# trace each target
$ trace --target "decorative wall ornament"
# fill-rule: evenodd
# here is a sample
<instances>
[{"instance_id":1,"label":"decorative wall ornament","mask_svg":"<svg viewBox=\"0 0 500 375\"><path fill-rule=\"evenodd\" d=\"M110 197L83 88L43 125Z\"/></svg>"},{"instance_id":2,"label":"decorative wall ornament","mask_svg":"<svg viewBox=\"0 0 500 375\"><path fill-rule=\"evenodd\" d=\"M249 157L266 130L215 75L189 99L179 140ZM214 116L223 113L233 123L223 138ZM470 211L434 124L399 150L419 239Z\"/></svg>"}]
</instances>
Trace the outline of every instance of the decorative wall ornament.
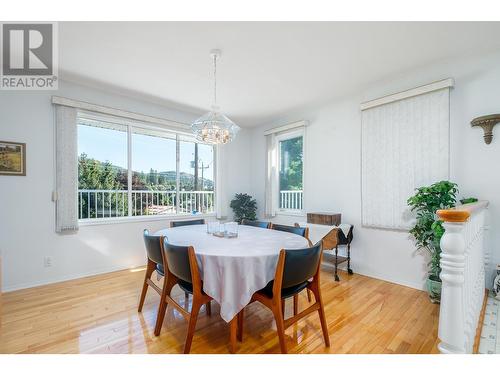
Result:
<instances>
[{"instance_id":1,"label":"decorative wall ornament","mask_svg":"<svg viewBox=\"0 0 500 375\"><path fill-rule=\"evenodd\" d=\"M471 122L471 126L474 127L478 126L482 128L484 132L484 139L486 144L490 144L492 140L493 136L493 128L496 124L500 122L500 114L495 114L491 115L488 115L475 118Z\"/></svg>"}]
</instances>

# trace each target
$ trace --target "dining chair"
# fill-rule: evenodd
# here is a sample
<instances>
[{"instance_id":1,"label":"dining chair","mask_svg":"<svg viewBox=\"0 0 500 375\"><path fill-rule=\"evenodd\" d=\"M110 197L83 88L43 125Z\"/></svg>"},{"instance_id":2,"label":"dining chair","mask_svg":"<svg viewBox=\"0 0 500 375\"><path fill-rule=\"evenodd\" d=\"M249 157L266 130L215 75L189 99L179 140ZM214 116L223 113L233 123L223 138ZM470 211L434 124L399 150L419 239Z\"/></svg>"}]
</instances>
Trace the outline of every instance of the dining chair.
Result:
<instances>
[{"instance_id":1,"label":"dining chair","mask_svg":"<svg viewBox=\"0 0 500 375\"><path fill-rule=\"evenodd\" d=\"M148 230L144 228L143 237L145 244L148 259L145 277L144 280L138 308L138 312L141 312L143 307L146 295L149 287L153 288L157 293L162 294L162 289L155 284L150 278L155 270L160 278L164 276L164 261L162 255L161 244L163 240L163 236L156 236L150 235ZM165 282L163 287L165 287Z\"/></svg>"},{"instance_id":2,"label":"dining chair","mask_svg":"<svg viewBox=\"0 0 500 375\"><path fill-rule=\"evenodd\" d=\"M293 233L302 236L306 238L309 244L309 247L313 245L309 238L309 228L307 227L300 227L297 223L293 226L291 226L276 224L271 223L271 229L272 229L285 232ZM307 297L309 302L313 301L312 300L311 293L308 288L307 293Z\"/></svg>"},{"instance_id":3,"label":"dining chair","mask_svg":"<svg viewBox=\"0 0 500 375\"><path fill-rule=\"evenodd\" d=\"M167 266L166 287L163 292L160 304L159 313L155 329L155 335L159 335L167 307L169 304L182 314L188 322L188 330L184 350L185 355L190 352L191 345L199 312L202 305L206 305L207 313L210 314L210 302L213 298L203 292L202 283L193 246L180 246L169 244L165 238L163 244L165 263ZM171 290L176 284L186 292L193 295L192 307L190 312L179 305L170 295Z\"/></svg>"},{"instance_id":4,"label":"dining chair","mask_svg":"<svg viewBox=\"0 0 500 375\"><path fill-rule=\"evenodd\" d=\"M205 219L196 219L192 220L188 220L176 221L172 221L170 222L170 226L171 228L175 227L193 225L198 225L205 224Z\"/></svg>"},{"instance_id":5,"label":"dining chair","mask_svg":"<svg viewBox=\"0 0 500 375\"><path fill-rule=\"evenodd\" d=\"M165 287L166 283L164 281L162 289L152 281L151 276L155 270L160 279L164 277L164 262L162 248L163 236L150 235L148 230L144 228L143 237L145 244L147 254L148 262L139 304L138 312L141 312L143 307L146 295L149 287L153 288L158 294L162 295L162 291ZM189 294L185 292L185 299L188 300Z\"/></svg>"},{"instance_id":6,"label":"dining chair","mask_svg":"<svg viewBox=\"0 0 500 375\"><path fill-rule=\"evenodd\" d=\"M272 311L276 322L281 352L285 354L287 353L285 338L285 330L298 321L313 312L318 311L321 327L326 347L330 346L328 330L320 288L320 269L322 254L322 241L309 248L294 250L288 250L282 249L280 252L274 280L268 283L266 287L254 293L250 303L256 301L260 302ZM298 293L305 289L309 290L315 295L315 303L298 313ZM288 319L284 319L283 313L284 299L293 296L294 300L294 315ZM238 316L238 321L240 340L242 339L243 327L243 309Z\"/></svg>"},{"instance_id":7,"label":"dining chair","mask_svg":"<svg viewBox=\"0 0 500 375\"><path fill-rule=\"evenodd\" d=\"M250 226L262 228L269 229L271 224L270 222L260 221L256 221L245 219L244 218L240 224Z\"/></svg>"},{"instance_id":8,"label":"dining chair","mask_svg":"<svg viewBox=\"0 0 500 375\"><path fill-rule=\"evenodd\" d=\"M311 246L313 245L312 244L309 239L309 227L292 226L277 224L271 223L271 229L285 232L292 233L299 235L307 239L310 245Z\"/></svg>"}]
</instances>

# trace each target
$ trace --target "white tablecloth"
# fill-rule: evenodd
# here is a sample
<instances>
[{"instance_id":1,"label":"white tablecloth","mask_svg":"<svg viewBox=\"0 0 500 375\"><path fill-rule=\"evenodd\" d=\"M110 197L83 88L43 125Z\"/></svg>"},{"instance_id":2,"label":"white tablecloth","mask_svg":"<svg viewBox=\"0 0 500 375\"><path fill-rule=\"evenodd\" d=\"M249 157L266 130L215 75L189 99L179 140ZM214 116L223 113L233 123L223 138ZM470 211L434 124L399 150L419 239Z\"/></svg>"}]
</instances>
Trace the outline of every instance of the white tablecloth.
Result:
<instances>
[{"instance_id":1,"label":"white tablecloth","mask_svg":"<svg viewBox=\"0 0 500 375\"><path fill-rule=\"evenodd\" d=\"M155 234L166 236L169 242L176 245L193 246L195 250L202 279L204 292L214 298L221 306L221 317L228 322L242 309L248 304L253 293L263 288L274 278L279 252L282 248L295 249L309 247L306 239L298 235L279 231L240 225L238 238L229 239L216 237L206 233L206 225L191 225L160 230Z\"/></svg>"}]
</instances>

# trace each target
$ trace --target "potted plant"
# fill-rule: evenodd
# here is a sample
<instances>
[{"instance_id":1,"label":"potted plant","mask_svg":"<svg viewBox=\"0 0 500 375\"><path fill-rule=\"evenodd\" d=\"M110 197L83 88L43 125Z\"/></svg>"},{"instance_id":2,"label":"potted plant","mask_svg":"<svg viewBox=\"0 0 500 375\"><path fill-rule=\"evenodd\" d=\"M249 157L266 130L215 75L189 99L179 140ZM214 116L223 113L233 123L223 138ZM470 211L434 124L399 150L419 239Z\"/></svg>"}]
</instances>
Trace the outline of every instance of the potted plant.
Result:
<instances>
[{"instance_id":1,"label":"potted plant","mask_svg":"<svg viewBox=\"0 0 500 375\"><path fill-rule=\"evenodd\" d=\"M234 220L240 224L243 219L252 220L256 220L256 216L257 204L256 200L252 198L252 196L245 193L240 193L235 195L234 199L231 201L230 206L233 210L234 214Z\"/></svg>"},{"instance_id":2,"label":"potted plant","mask_svg":"<svg viewBox=\"0 0 500 375\"><path fill-rule=\"evenodd\" d=\"M433 303L439 303L441 295L440 262L440 253L441 255L440 242L441 238L444 233L444 229L442 225L442 221L437 218L436 211L440 209L447 209L455 206L457 192L458 194L457 184L447 181L440 181L429 186L417 188L415 195L406 200L412 211L416 213L416 224L410 229L410 233L415 239L417 250L423 250L428 252L430 256L428 275L426 283L430 298Z\"/></svg>"}]
</instances>

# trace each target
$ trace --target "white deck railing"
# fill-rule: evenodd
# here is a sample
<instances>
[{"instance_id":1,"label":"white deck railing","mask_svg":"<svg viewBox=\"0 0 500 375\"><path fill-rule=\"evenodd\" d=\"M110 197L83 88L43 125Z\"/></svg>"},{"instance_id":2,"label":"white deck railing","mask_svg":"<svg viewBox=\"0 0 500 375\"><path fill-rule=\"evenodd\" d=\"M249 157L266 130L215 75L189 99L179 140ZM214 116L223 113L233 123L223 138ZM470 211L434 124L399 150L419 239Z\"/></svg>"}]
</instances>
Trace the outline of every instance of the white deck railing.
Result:
<instances>
[{"instance_id":1,"label":"white deck railing","mask_svg":"<svg viewBox=\"0 0 500 375\"><path fill-rule=\"evenodd\" d=\"M91 190L83 189L78 191L78 197L79 219L91 219L129 216L129 210L131 216L157 215L161 214L190 213L194 211L205 213L210 213L214 212L215 206L214 191L181 191L178 193L175 191L164 191L132 190L130 194L130 211L129 208L129 196L127 190Z\"/></svg>"},{"instance_id":2,"label":"white deck railing","mask_svg":"<svg viewBox=\"0 0 500 375\"><path fill-rule=\"evenodd\" d=\"M464 205L451 210L438 210L438 215L444 223L445 232L441 240L441 271L442 287L438 336L441 341L438 346L441 353L472 353L485 293L485 263L488 257L485 250L485 240L486 220L488 201L480 201L480 202Z\"/></svg>"},{"instance_id":3,"label":"white deck railing","mask_svg":"<svg viewBox=\"0 0 500 375\"><path fill-rule=\"evenodd\" d=\"M303 210L303 190L280 190L280 204L279 208L287 210Z\"/></svg>"}]
</instances>

